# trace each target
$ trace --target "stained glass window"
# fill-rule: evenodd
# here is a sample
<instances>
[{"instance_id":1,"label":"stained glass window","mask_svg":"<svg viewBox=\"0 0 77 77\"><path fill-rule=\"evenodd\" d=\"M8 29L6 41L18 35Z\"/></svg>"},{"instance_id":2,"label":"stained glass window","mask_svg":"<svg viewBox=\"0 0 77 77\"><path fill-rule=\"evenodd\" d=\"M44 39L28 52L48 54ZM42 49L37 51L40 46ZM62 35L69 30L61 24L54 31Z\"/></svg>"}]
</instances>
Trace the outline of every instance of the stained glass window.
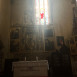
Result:
<instances>
[{"instance_id":1,"label":"stained glass window","mask_svg":"<svg viewBox=\"0 0 77 77\"><path fill-rule=\"evenodd\" d=\"M36 25L48 25L49 23L49 17L48 4L48 0L35 0L35 21Z\"/></svg>"}]
</instances>

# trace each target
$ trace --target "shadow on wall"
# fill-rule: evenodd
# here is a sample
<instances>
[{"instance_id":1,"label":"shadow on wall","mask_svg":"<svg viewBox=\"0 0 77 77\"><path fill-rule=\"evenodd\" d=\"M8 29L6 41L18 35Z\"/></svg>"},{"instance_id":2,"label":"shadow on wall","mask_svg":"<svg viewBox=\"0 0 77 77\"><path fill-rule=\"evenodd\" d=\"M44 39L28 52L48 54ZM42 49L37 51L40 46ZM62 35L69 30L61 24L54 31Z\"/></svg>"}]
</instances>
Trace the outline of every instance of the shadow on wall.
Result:
<instances>
[{"instance_id":1,"label":"shadow on wall","mask_svg":"<svg viewBox=\"0 0 77 77\"><path fill-rule=\"evenodd\" d=\"M4 47L3 43L0 38L0 52Z\"/></svg>"}]
</instances>

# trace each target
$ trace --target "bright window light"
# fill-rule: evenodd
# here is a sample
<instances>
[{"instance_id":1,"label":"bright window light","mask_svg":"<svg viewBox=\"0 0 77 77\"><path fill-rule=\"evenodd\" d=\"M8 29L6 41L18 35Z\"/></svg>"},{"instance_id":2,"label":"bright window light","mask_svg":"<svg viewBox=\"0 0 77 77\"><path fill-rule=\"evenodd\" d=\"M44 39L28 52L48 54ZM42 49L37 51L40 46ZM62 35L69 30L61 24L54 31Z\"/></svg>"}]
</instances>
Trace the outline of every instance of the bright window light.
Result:
<instances>
[{"instance_id":1,"label":"bright window light","mask_svg":"<svg viewBox=\"0 0 77 77\"><path fill-rule=\"evenodd\" d=\"M48 4L48 0L35 0L35 21L36 25L48 25L49 23L49 17Z\"/></svg>"}]
</instances>

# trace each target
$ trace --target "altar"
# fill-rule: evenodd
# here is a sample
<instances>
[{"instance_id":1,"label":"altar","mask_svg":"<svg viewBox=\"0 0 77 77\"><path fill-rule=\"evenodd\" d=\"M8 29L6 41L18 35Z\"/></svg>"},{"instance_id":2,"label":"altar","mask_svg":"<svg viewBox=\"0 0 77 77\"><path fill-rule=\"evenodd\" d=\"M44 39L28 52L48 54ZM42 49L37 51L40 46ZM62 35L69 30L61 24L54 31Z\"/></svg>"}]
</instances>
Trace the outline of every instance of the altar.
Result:
<instances>
[{"instance_id":1,"label":"altar","mask_svg":"<svg viewBox=\"0 0 77 77\"><path fill-rule=\"evenodd\" d=\"M46 60L42 60L38 61L22 61L14 62L12 63L13 71L13 76L16 77L48 77L48 61Z\"/></svg>"}]
</instances>

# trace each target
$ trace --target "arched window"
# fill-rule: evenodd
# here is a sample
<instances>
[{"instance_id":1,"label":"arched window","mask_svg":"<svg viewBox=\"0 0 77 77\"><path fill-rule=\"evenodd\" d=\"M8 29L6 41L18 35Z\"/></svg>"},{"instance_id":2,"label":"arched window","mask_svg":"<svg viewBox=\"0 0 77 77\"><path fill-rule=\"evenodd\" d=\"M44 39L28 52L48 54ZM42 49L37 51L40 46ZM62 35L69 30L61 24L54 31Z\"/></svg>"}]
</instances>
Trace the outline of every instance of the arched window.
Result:
<instances>
[{"instance_id":1,"label":"arched window","mask_svg":"<svg viewBox=\"0 0 77 77\"><path fill-rule=\"evenodd\" d=\"M48 0L35 0L35 24L38 25L48 25L50 21L49 17L49 13Z\"/></svg>"}]
</instances>

